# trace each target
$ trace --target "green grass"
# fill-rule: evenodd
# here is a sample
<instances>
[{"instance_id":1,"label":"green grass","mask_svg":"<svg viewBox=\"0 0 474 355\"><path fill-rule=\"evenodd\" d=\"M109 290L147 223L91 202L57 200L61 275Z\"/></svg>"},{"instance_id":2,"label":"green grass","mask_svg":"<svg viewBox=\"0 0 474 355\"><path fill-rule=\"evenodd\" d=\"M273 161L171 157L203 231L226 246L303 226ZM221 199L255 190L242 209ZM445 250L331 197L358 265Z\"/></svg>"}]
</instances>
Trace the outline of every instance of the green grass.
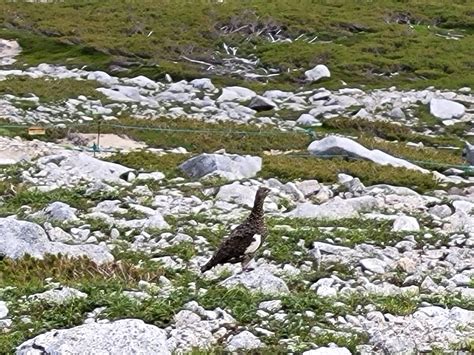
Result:
<instances>
[{"instance_id":1,"label":"green grass","mask_svg":"<svg viewBox=\"0 0 474 355\"><path fill-rule=\"evenodd\" d=\"M382 166L366 161L355 160L349 161L340 158L328 159L319 159L312 157L284 156L279 156L265 157L262 170L260 176L264 178L269 178L277 176L282 181L292 181L298 179L316 179L320 182L331 183L337 181L337 174L341 173L345 173L358 178L367 186L378 184L389 184L399 186L409 186L414 189L422 192L435 189L438 185L433 179L430 174L424 174L417 171L389 166Z\"/></svg>"},{"instance_id":2,"label":"green grass","mask_svg":"<svg viewBox=\"0 0 474 355\"><path fill-rule=\"evenodd\" d=\"M0 92L3 94L10 94L19 97L29 97L33 94L39 97L40 101L44 103L64 101L70 98L77 98L80 94L92 99L105 99L104 95L95 90L99 85L96 82L88 80L62 79L32 78L24 76L16 76L2 81L0 81ZM20 102L20 108L25 108L24 104Z\"/></svg>"},{"instance_id":3,"label":"green grass","mask_svg":"<svg viewBox=\"0 0 474 355\"><path fill-rule=\"evenodd\" d=\"M124 259L119 263L112 263L99 266L86 259L71 259L59 257L49 256L43 260L39 260L27 257L20 260L0 259L0 298L8 302L13 324L12 329L0 338L0 353L5 354L13 352L14 348L24 341L37 335L52 329L67 328L82 324L86 313L100 306L117 305L123 300L118 296L124 288L137 287L139 280L156 281L164 273L157 263L143 263L139 266ZM26 303L19 298L46 290L47 286L45 279L49 277L65 286L75 287L89 296L84 299L76 299L64 305L57 305L40 302ZM23 323L19 318L24 315L30 316L32 323Z\"/></svg>"},{"instance_id":4,"label":"green grass","mask_svg":"<svg viewBox=\"0 0 474 355\"><path fill-rule=\"evenodd\" d=\"M424 87L431 85L453 88L470 85L473 81L471 52L474 42L473 20L468 2L461 0L452 1L448 8L442 0L410 3L393 0L383 0L375 2L346 1L314 2L307 0L297 2L253 0L243 6L240 1L232 0L217 4L213 2L195 2L191 13L187 2L159 0L146 3L108 0L104 1L74 1L50 4L10 3L5 2L0 5L0 20L8 29L1 37L19 37L21 45L35 47L35 51L23 53L19 63L51 62L68 60L73 65L88 64L105 67L115 61L130 69L129 74L143 73L155 78L161 78L167 71L176 79L209 75L206 67L186 62L182 56L214 63L213 53L225 43L238 47L240 55L247 56L254 53L261 59L262 66L295 71L272 79L273 85L296 86L301 84L304 71L317 64L327 64L332 72L331 78L323 81L325 87L340 87L342 79L350 85ZM265 29L270 27L293 39L301 35L307 40L319 36L313 44L303 41L270 43ZM247 27L229 34L221 29L226 25L234 29L248 25L264 32L262 36L251 35ZM436 36L452 33L464 36L458 42ZM38 36L49 39L42 48L34 42ZM406 13L412 26L398 20ZM230 76L219 80L234 83L237 79ZM399 75L389 76L396 71Z\"/></svg>"},{"instance_id":5,"label":"green grass","mask_svg":"<svg viewBox=\"0 0 474 355\"><path fill-rule=\"evenodd\" d=\"M444 134L440 132L435 136L428 136L417 132L418 127L411 128L406 126L388 122L380 121L370 121L363 119L354 119L339 117L324 121L322 128L316 129L325 132L332 133L336 132L341 134L354 135L359 135L371 137L377 137L389 141L411 142L418 143L420 142L429 147L434 147L451 145L457 147L462 147L464 144L460 138L459 134ZM418 106L417 112L422 112L434 120L429 122L429 127L440 123L434 118L424 106ZM424 122L428 125L427 117ZM414 117L420 117L420 114Z\"/></svg>"},{"instance_id":6,"label":"green grass","mask_svg":"<svg viewBox=\"0 0 474 355\"><path fill-rule=\"evenodd\" d=\"M165 174L169 178L177 177L182 175L178 168L179 164L180 164L190 157L189 155L181 154L171 154L159 155L151 152L143 151L135 151L128 153L117 153L107 158L106 160L112 162L120 164L137 170L150 171L159 171Z\"/></svg>"},{"instance_id":7,"label":"green grass","mask_svg":"<svg viewBox=\"0 0 474 355\"><path fill-rule=\"evenodd\" d=\"M69 189L59 188L48 192L44 192L34 189L29 191L27 188L19 186L15 195L11 194L4 197L4 203L0 205L0 215L5 217L19 212L21 206L29 206L35 211L39 210L54 202L59 201L70 205L70 206L84 211L91 207L95 206L98 202L115 197L115 195L110 193L103 193L99 192L91 195L85 196L85 189L80 187L73 189ZM3 184L0 184L0 189L2 188Z\"/></svg>"}]
</instances>

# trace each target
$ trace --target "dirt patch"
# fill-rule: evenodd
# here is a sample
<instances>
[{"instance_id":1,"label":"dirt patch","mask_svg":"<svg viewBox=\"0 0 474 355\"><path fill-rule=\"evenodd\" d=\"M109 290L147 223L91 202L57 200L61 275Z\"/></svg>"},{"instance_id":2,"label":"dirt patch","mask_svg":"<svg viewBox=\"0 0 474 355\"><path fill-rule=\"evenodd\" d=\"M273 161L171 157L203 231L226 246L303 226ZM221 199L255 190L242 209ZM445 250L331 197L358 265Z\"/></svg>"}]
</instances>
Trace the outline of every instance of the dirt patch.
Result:
<instances>
[{"instance_id":1,"label":"dirt patch","mask_svg":"<svg viewBox=\"0 0 474 355\"><path fill-rule=\"evenodd\" d=\"M142 142L138 142L133 140L126 136L121 136L114 134L100 134L100 148L105 149L115 149L132 150L146 148L146 144ZM72 145L92 147L93 143L97 143L97 134L75 133L70 135L65 139L60 143Z\"/></svg>"}]
</instances>

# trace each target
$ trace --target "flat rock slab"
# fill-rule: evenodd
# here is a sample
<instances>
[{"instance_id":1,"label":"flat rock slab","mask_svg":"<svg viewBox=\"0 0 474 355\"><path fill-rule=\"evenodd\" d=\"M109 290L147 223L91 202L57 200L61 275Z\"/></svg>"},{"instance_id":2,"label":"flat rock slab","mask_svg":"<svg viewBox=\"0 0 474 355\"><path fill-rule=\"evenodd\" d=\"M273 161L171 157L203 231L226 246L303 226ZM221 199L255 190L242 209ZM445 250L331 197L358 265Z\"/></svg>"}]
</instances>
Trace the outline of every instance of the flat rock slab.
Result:
<instances>
[{"instance_id":1,"label":"flat rock slab","mask_svg":"<svg viewBox=\"0 0 474 355\"><path fill-rule=\"evenodd\" d=\"M44 179L47 183L52 184L61 182L70 183L79 183L81 179L97 181L116 182L125 181L121 178L128 173L133 172L133 170L122 165L104 161L95 158L85 153L70 152L66 152L62 154L43 157L37 160L37 164L41 170L38 175Z\"/></svg>"},{"instance_id":2,"label":"flat rock slab","mask_svg":"<svg viewBox=\"0 0 474 355\"><path fill-rule=\"evenodd\" d=\"M283 280L275 276L268 270L261 267L259 267L254 270L241 273L230 277L222 282L222 286L231 287L241 285L252 291L260 292L271 295L290 293L288 287Z\"/></svg>"},{"instance_id":3,"label":"flat rock slab","mask_svg":"<svg viewBox=\"0 0 474 355\"><path fill-rule=\"evenodd\" d=\"M227 178L231 180L249 178L254 176L262 169L262 159L258 157L246 155L246 156L224 154L207 154L205 153L192 158L180 165L180 169L191 178L198 179L210 174L216 174L221 177Z\"/></svg>"},{"instance_id":4,"label":"flat rock slab","mask_svg":"<svg viewBox=\"0 0 474 355\"><path fill-rule=\"evenodd\" d=\"M25 342L18 347L16 351L16 355L64 354L158 354L163 355L171 354L166 344L166 340L167 336L165 331L155 326L146 324L142 320L134 319L124 319L108 323L91 323L68 329L54 330L47 332Z\"/></svg>"},{"instance_id":5,"label":"flat rock slab","mask_svg":"<svg viewBox=\"0 0 474 355\"><path fill-rule=\"evenodd\" d=\"M11 218L0 218L0 256L8 257L14 259L20 258L28 254L33 257L41 259L46 255L50 254L55 255L59 254L66 255L70 257L86 257L99 264L107 262L111 262L115 259L106 247L93 244L75 245L70 245L58 242L50 242L43 228L36 224L29 222L16 220Z\"/></svg>"},{"instance_id":6,"label":"flat rock slab","mask_svg":"<svg viewBox=\"0 0 474 355\"><path fill-rule=\"evenodd\" d=\"M428 173L428 171L417 166L405 160L397 158L379 150L370 150L358 143L348 138L336 136L329 136L320 140L312 142L308 148L311 155L323 157L335 157L339 156L350 157L368 160L381 165L389 165L397 167L402 167L413 170L417 170L424 173Z\"/></svg>"},{"instance_id":7,"label":"flat rock slab","mask_svg":"<svg viewBox=\"0 0 474 355\"><path fill-rule=\"evenodd\" d=\"M447 120L452 119L459 118L463 116L465 112L465 106L459 103L450 100L442 99L437 99L433 98L430 102L430 113L434 116L443 120Z\"/></svg>"},{"instance_id":8,"label":"flat rock slab","mask_svg":"<svg viewBox=\"0 0 474 355\"><path fill-rule=\"evenodd\" d=\"M295 209L287 214L289 217L322 219L335 220L345 218L351 218L358 217L360 213L367 211L371 211L380 207L380 201L376 198L372 196L363 196L349 199L343 199L339 197L336 197L320 205L316 205L312 203L306 202L298 204Z\"/></svg>"}]
</instances>

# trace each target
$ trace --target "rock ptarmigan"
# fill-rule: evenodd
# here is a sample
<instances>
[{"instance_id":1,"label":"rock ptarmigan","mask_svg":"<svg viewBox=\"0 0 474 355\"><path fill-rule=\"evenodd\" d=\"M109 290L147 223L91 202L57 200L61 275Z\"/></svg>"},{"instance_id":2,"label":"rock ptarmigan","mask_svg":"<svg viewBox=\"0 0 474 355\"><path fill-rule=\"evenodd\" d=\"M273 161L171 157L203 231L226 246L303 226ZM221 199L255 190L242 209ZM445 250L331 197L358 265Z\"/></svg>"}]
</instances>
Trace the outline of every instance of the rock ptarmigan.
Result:
<instances>
[{"instance_id":1,"label":"rock ptarmigan","mask_svg":"<svg viewBox=\"0 0 474 355\"><path fill-rule=\"evenodd\" d=\"M209 261L201 267L201 272L203 273L215 266L220 264L241 262L243 271L253 258L256 252L263 243L267 235L267 230L265 225L263 205L264 201L271 189L264 187L260 187L257 192L255 198L254 205L250 214L244 222L234 229L228 237L224 239Z\"/></svg>"}]
</instances>

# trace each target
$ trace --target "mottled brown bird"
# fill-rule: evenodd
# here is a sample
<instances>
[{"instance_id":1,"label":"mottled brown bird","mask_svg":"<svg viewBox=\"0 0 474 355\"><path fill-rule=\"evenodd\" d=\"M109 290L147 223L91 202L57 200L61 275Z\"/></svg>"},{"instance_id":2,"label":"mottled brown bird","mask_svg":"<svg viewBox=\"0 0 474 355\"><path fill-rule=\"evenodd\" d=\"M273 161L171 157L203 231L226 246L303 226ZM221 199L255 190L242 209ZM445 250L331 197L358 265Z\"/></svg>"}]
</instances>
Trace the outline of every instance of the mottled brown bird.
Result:
<instances>
[{"instance_id":1,"label":"mottled brown bird","mask_svg":"<svg viewBox=\"0 0 474 355\"><path fill-rule=\"evenodd\" d=\"M202 273L217 265L228 263L236 263L240 262L243 270L253 258L256 252L263 243L267 235L267 230L265 225L263 205L264 201L271 189L264 187L260 187L257 192L255 198L254 205L250 214L244 222L234 229L228 237L224 239L209 261L200 268Z\"/></svg>"}]
</instances>

